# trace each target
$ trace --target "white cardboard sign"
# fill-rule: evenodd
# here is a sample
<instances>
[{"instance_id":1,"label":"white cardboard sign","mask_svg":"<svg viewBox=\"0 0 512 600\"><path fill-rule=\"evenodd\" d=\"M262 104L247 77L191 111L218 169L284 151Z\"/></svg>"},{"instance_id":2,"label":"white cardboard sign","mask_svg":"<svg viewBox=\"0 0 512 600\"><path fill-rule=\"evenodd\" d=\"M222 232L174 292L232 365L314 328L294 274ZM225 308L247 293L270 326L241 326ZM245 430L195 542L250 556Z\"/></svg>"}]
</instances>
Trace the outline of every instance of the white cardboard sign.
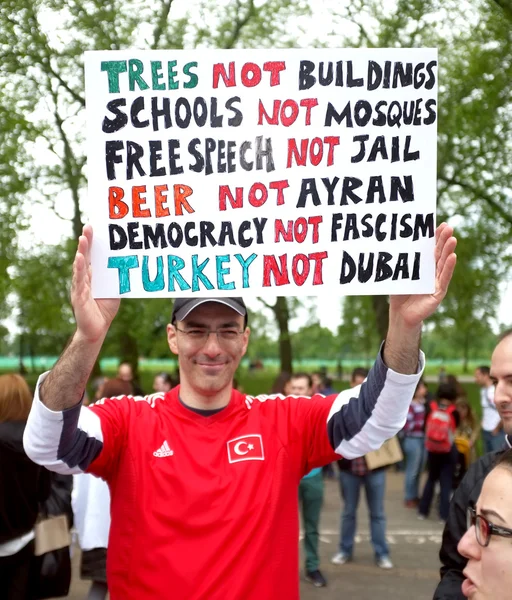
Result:
<instances>
[{"instance_id":1,"label":"white cardboard sign","mask_svg":"<svg viewBox=\"0 0 512 600\"><path fill-rule=\"evenodd\" d=\"M435 269L433 252L435 241L437 103L437 51L432 49L369 49L219 50L204 49L152 51L128 50L85 53L89 203L93 229L93 294L98 297L297 295L430 294L434 289Z\"/></svg>"}]
</instances>

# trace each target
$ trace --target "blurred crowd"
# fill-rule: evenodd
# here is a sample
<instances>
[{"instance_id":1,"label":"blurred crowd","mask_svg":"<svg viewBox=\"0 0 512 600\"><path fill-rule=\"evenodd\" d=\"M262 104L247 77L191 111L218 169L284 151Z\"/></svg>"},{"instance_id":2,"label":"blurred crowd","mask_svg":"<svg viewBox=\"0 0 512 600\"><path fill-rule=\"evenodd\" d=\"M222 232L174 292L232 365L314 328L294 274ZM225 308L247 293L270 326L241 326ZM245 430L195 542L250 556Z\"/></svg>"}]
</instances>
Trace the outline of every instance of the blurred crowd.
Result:
<instances>
[{"instance_id":1,"label":"blurred crowd","mask_svg":"<svg viewBox=\"0 0 512 600\"><path fill-rule=\"evenodd\" d=\"M370 531L376 566L383 569L392 569L394 565L386 539L386 520L385 507L386 473L389 468L404 472L404 508L417 511L418 519L427 519L432 512L445 524L454 518L450 506L453 495L473 465L478 461L479 447L484 455L501 452L510 443L506 437L502 418L494 397L497 382L488 365L476 368L474 378L480 389L481 418L477 417L463 385L453 376L441 369L437 384L428 386L423 379L417 385L403 429L389 444L388 452L349 460L343 459L322 468L315 468L302 478L298 491L304 536L305 579L319 588L328 585L321 568L318 548L325 479L338 478L340 493L340 517L338 549L330 560L340 566L354 560L358 508L362 487L365 491ZM81 549L80 577L91 582L86 598L90 600L103 600L108 594L106 567L110 521L110 496L107 483L90 475L60 476L32 463L23 451L23 430L32 403L32 393L21 375L8 374L0 376L0 598L18 600L49 597L42 590L44 556L36 551L36 526L45 517L64 515ZM302 397L334 394L333 381L324 370L320 372L279 373L269 393ZM103 399L144 394L130 364L123 362L114 378L94 378L89 388L93 392L85 403L94 403ZM65 546L55 556L54 575L49 594L66 596L70 585L70 548ZM152 393L165 394L179 383L179 377L163 372L154 376ZM476 523L478 541L492 533L487 522L478 521L476 513L468 514L468 524ZM351 372L350 387L365 385L367 370L359 366ZM423 488L419 485L425 472ZM471 545L469 538L462 544Z\"/></svg>"}]
</instances>

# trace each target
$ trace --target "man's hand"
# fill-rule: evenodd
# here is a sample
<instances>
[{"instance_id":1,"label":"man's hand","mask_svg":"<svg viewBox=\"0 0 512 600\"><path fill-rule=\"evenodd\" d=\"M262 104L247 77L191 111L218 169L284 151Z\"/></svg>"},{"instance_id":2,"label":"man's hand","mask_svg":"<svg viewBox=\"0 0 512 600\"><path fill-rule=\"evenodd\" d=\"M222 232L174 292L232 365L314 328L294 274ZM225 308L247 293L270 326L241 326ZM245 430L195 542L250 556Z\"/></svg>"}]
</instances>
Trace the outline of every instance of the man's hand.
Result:
<instances>
[{"instance_id":1,"label":"man's hand","mask_svg":"<svg viewBox=\"0 0 512 600\"><path fill-rule=\"evenodd\" d=\"M452 277L456 262L456 256L454 252L457 242L453 235L453 229L444 223L437 228L435 250L436 272L435 293L427 295L396 295L390 297L389 327L384 350L384 360L389 367L398 372L408 374L415 373L417 369L417 360L423 320L432 314L437 308L447 292L449 283Z\"/></svg>"},{"instance_id":2,"label":"man's hand","mask_svg":"<svg viewBox=\"0 0 512 600\"><path fill-rule=\"evenodd\" d=\"M86 225L83 229L83 235L79 238L77 251L73 266L73 275L71 293L71 301L77 325L77 334L79 339L91 343L102 342L112 321L117 313L120 303L120 299L93 299L91 291L92 270L90 260L90 256L93 232L91 225Z\"/></svg>"},{"instance_id":3,"label":"man's hand","mask_svg":"<svg viewBox=\"0 0 512 600\"><path fill-rule=\"evenodd\" d=\"M456 265L456 256L454 252L456 247L457 241L453 234L453 228L444 223L437 228L436 235L435 257L436 267L435 293L426 295L395 295L390 297L390 321L396 319L400 321L402 326L411 328L420 327L423 321L433 314L445 296Z\"/></svg>"}]
</instances>

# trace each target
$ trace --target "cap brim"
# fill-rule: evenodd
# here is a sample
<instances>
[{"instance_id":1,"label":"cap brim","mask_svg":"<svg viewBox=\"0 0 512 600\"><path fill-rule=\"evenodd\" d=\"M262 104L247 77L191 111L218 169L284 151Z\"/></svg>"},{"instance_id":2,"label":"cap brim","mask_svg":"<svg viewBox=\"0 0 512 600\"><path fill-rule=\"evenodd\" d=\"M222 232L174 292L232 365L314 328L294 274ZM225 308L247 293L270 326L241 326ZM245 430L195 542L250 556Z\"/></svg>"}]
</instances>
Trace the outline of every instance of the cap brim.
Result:
<instances>
[{"instance_id":1,"label":"cap brim","mask_svg":"<svg viewBox=\"0 0 512 600\"><path fill-rule=\"evenodd\" d=\"M221 298L199 298L189 302L182 308L175 313L174 317L176 321L182 321L196 308L202 304L212 302L222 304L230 308L242 316L246 316L246 310L237 303L233 302L228 298L225 299Z\"/></svg>"}]
</instances>

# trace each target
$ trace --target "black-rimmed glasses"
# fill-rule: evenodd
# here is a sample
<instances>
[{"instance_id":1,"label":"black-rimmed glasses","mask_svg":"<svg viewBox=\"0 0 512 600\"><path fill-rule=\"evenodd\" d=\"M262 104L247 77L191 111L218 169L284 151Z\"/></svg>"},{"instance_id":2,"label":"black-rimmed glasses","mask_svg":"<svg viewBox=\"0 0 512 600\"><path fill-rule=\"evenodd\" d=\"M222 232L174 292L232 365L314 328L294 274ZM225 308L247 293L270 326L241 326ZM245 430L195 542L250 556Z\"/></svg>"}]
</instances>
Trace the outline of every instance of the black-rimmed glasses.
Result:
<instances>
[{"instance_id":1,"label":"black-rimmed glasses","mask_svg":"<svg viewBox=\"0 0 512 600\"><path fill-rule=\"evenodd\" d=\"M244 332L231 328L221 328L216 330L192 328L187 330L181 329L176 326L176 330L186 335L189 342L195 345L200 346L205 345L211 333L212 334L216 334L219 345L232 345L236 343Z\"/></svg>"},{"instance_id":2,"label":"black-rimmed glasses","mask_svg":"<svg viewBox=\"0 0 512 600\"><path fill-rule=\"evenodd\" d=\"M475 526L477 543L484 547L488 547L492 535L496 535L501 537L512 538L512 529L498 526L490 522L484 517L476 514L476 510L469 506L466 513L467 521L467 525L468 531L473 524Z\"/></svg>"}]
</instances>

